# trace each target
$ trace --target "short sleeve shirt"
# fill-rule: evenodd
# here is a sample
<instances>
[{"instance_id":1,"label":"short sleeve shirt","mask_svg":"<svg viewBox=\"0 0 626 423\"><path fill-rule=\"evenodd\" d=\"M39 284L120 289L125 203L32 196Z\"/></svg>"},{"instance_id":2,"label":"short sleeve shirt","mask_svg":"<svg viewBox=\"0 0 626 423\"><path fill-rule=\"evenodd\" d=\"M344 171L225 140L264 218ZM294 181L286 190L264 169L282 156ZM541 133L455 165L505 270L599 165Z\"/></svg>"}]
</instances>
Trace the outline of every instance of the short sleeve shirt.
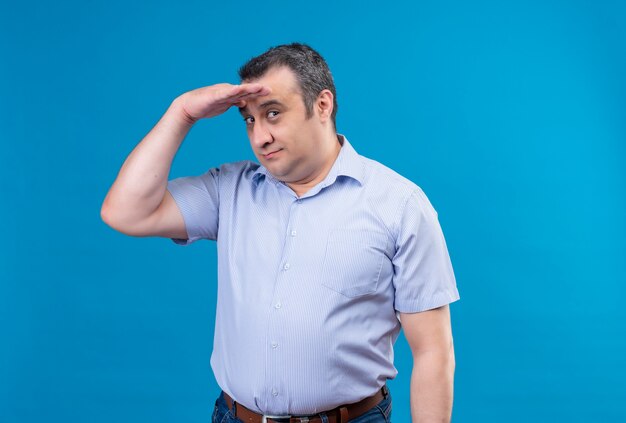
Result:
<instances>
[{"instance_id":1,"label":"short sleeve shirt","mask_svg":"<svg viewBox=\"0 0 626 423\"><path fill-rule=\"evenodd\" d=\"M260 413L277 415L314 413L357 401L373 394L389 379L395 377L393 345L401 329L398 314L420 312L448 304L460 298L446 244L437 213L420 187L380 163L359 155L345 137L339 134L340 153L325 179L301 197L255 162L245 161L224 164L201 175L178 178L168 181L168 188L183 215L188 235L187 239L172 239L176 244L187 245L201 239L216 240L218 255L218 292L214 344L211 365L219 386L241 404Z\"/></svg>"}]
</instances>

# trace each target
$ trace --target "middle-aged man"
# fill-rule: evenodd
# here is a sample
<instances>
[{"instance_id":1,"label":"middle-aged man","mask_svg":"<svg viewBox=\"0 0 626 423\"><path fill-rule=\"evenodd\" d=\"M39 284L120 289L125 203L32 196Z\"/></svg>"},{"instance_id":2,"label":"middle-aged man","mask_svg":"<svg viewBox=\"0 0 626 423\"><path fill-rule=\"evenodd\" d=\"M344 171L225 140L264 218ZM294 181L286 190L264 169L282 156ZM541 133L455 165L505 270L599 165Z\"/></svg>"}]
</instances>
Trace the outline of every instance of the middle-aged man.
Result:
<instances>
[{"instance_id":1,"label":"middle-aged man","mask_svg":"<svg viewBox=\"0 0 626 423\"><path fill-rule=\"evenodd\" d=\"M455 278L436 212L420 187L379 163L358 154L345 136L336 132L337 97L331 73L323 58L308 46L296 43L275 47L245 64L240 70L241 84L219 84L188 91L175 99L162 118L126 159L102 206L102 219L110 226L127 235L170 237L176 244L187 245L203 238L218 241L218 290L214 347L210 363L222 392L215 402L212 422L390 422L391 396L385 381L396 377L393 346L402 327L414 356L409 398L413 422L447 422L451 419L455 362L448 304L459 299ZM186 134L197 120L222 114L234 105L242 115L253 152L260 163L245 161L224 164L199 175L168 180L171 163Z\"/></svg>"}]
</instances>

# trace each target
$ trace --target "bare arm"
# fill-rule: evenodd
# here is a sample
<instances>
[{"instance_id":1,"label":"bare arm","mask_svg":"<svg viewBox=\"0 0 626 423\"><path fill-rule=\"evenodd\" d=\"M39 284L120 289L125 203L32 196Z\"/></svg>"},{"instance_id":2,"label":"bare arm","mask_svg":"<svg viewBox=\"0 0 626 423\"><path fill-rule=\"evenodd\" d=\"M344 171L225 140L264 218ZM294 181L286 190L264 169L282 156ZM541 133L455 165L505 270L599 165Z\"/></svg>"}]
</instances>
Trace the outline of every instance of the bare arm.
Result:
<instances>
[{"instance_id":1,"label":"bare arm","mask_svg":"<svg viewBox=\"0 0 626 423\"><path fill-rule=\"evenodd\" d=\"M411 414L413 423L448 423L451 419L453 399L453 387L455 364L454 351L450 319L449 304L435 309L417 313L400 313L400 319L406 337L412 351L413 359L413 370L411 378L410 391Z\"/></svg>"},{"instance_id":2,"label":"bare arm","mask_svg":"<svg viewBox=\"0 0 626 423\"><path fill-rule=\"evenodd\" d=\"M170 168L175 155L190 129L197 120L216 116L224 112L233 105L242 106L249 97L269 94L269 89L259 84L243 84L239 85L217 84L188 92L176 98L156 125L133 150L123 164L102 205L101 217L108 225L125 234L135 236L160 236L176 238L187 238L187 233L182 216L172 197L167 191L167 185Z\"/></svg>"}]
</instances>

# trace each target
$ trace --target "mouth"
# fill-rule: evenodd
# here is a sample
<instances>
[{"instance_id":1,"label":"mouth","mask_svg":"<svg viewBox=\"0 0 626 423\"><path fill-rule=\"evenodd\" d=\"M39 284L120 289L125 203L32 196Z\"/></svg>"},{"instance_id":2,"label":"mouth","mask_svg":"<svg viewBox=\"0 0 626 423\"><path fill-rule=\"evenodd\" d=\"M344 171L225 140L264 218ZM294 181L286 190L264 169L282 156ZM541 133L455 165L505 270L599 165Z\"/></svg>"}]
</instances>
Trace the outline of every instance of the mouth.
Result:
<instances>
[{"instance_id":1,"label":"mouth","mask_svg":"<svg viewBox=\"0 0 626 423\"><path fill-rule=\"evenodd\" d=\"M282 148L277 150L263 155L264 158L269 159L275 156L278 152L282 151Z\"/></svg>"}]
</instances>

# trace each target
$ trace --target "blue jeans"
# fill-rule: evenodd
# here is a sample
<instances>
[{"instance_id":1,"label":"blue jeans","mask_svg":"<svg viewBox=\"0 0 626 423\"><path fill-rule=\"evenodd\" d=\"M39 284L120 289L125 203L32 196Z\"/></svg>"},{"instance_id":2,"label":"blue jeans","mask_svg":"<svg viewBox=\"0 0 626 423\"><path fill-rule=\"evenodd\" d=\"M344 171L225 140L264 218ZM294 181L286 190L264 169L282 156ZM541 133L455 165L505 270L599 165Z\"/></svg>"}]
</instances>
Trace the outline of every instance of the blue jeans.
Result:
<instances>
[{"instance_id":1,"label":"blue jeans","mask_svg":"<svg viewBox=\"0 0 626 423\"><path fill-rule=\"evenodd\" d=\"M378 404L362 415L357 418L348 420L351 423L390 423L392 404L391 394L389 393L386 398L383 398ZM229 409L222 392L215 402L215 406L212 417L212 423L243 423L242 421L234 416L234 410ZM325 414L319 413L323 423L327 423L327 419Z\"/></svg>"}]
</instances>

